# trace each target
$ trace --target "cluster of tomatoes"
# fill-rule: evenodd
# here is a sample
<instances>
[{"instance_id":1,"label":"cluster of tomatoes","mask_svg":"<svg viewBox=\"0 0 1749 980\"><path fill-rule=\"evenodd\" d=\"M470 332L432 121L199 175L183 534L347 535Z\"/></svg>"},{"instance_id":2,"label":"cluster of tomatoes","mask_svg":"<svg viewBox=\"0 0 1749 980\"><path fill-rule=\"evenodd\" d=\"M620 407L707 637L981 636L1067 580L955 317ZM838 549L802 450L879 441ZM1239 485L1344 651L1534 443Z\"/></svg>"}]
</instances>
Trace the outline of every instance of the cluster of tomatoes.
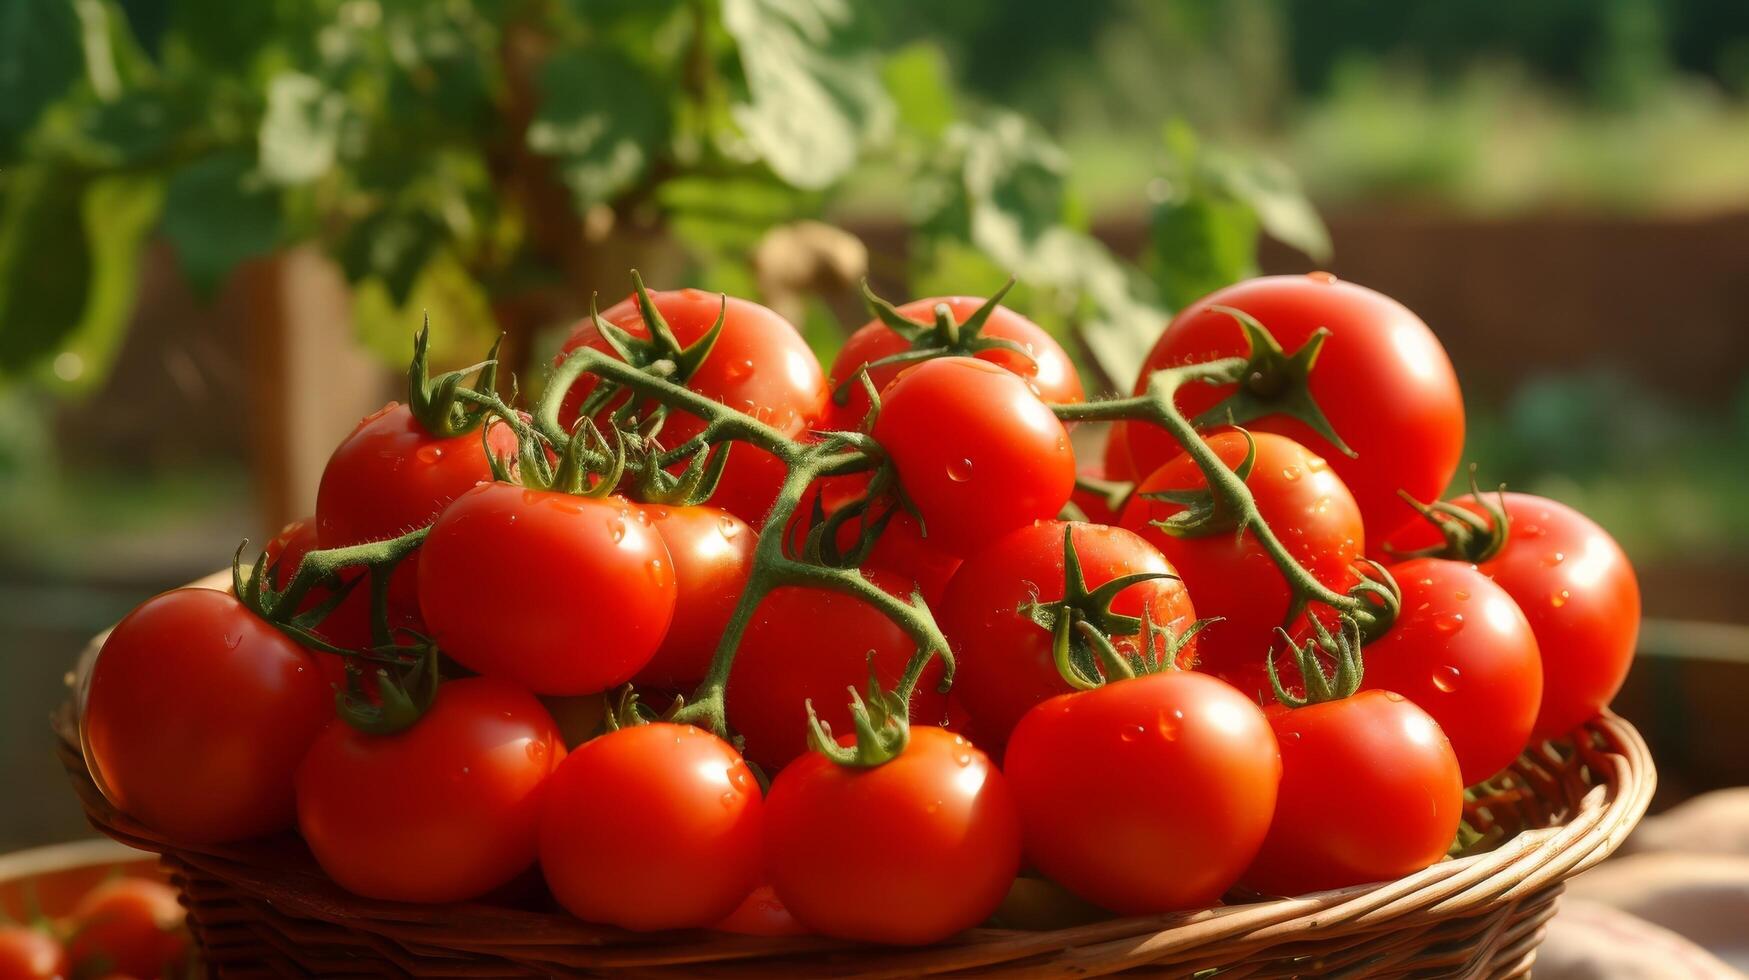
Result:
<instances>
[{"instance_id":1,"label":"cluster of tomatoes","mask_svg":"<svg viewBox=\"0 0 1749 980\"><path fill-rule=\"evenodd\" d=\"M559 362L586 348L659 378L626 391L586 372L529 416L477 395L468 406L392 405L363 421L328 462L313 518L286 528L256 568L295 610L262 608L246 594L184 588L149 600L117 625L96 662L82 724L92 772L114 805L179 842L229 841L296 830L333 881L358 895L420 903L515 897L533 866L558 904L582 919L636 929L800 931L886 943L932 943L991 918L1021 875L1040 876L1098 908L1129 915L1209 906L1236 889L1277 896L1399 877L1442 859L1458 835L1464 788L1494 776L1533 741L1564 735L1604 708L1624 679L1638 628L1638 589L1624 556L1603 530L1557 502L1513 493L1432 502L1456 474L1465 424L1457 381L1442 347L1414 313L1379 293L1320 274L1244 281L1192 305L1166 326L1128 399L1088 403L1071 360L1044 330L993 300L934 298L877 310L826 373L788 322L755 303L687 290L639 294L578 326ZM408 543L405 558L297 584L306 557L388 540ZM556 424L621 465L562 478L577 449L538 434ZM702 499L665 499L648 477L715 468ZM441 663L442 678L396 667L405 636ZM1107 427L1104 457L1077 462L1071 428ZM626 440L646 462L642 481L623 476ZM660 452L687 444L702 453L687 462ZM622 690L667 711L651 719ZM1190 371L1164 396L1156 379Z\"/></svg>"},{"instance_id":2,"label":"cluster of tomatoes","mask_svg":"<svg viewBox=\"0 0 1749 980\"><path fill-rule=\"evenodd\" d=\"M80 897L67 917L54 920L42 918L27 924L0 922L0 976L9 980L65 980L72 977L93 980L148 980L194 976L196 968L184 915L175 891L165 884L145 878L116 877L97 885Z\"/></svg>"}]
</instances>

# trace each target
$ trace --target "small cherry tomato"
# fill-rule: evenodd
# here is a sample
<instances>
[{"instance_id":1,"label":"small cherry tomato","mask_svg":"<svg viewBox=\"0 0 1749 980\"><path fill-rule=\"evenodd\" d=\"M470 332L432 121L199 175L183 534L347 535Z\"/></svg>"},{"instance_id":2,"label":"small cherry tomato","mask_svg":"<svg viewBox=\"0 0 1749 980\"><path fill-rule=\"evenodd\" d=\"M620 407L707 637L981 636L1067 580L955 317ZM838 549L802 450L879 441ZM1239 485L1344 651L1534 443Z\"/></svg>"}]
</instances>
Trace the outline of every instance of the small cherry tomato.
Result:
<instances>
[{"instance_id":1,"label":"small cherry tomato","mask_svg":"<svg viewBox=\"0 0 1749 980\"><path fill-rule=\"evenodd\" d=\"M1216 902L1252 862L1268 830L1281 777L1281 757L1263 710L1224 682L1205 674L1168 670L1049 699L1029 711L1011 735L1004 766L1020 810L1028 860L1045 875L1087 901L1123 915L1140 915L1208 906Z\"/></svg>"},{"instance_id":2,"label":"small cherry tomato","mask_svg":"<svg viewBox=\"0 0 1749 980\"><path fill-rule=\"evenodd\" d=\"M1387 633L1366 647L1364 688L1398 692L1427 712L1446 734L1458 759L1465 786L1494 775L1518 756L1529 739L1541 699L1543 680L1538 645L1529 623L1509 594L1472 565L1438 559L1417 559L1394 566L1391 571L1402 592L1401 613Z\"/></svg>"},{"instance_id":3,"label":"small cherry tomato","mask_svg":"<svg viewBox=\"0 0 1749 980\"><path fill-rule=\"evenodd\" d=\"M174 889L153 880L123 877L100 883L80 899L71 915L73 932L67 944L67 954L75 972L85 974L101 968L106 976L118 974L142 978L179 975L190 947L185 914Z\"/></svg>"},{"instance_id":4,"label":"small cherry tomato","mask_svg":"<svg viewBox=\"0 0 1749 980\"><path fill-rule=\"evenodd\" d=\"M570 755L551 778L541 821L539 862L558 902L578 918L638 930L710 927L734 911L760 881L763 805L759 784L743 759L729 744L700 728L659 722L620 729L586 743Z\"/></svg>"},{"instance_id":5,"label":"small cherry tomato","mask_svg":"<svg viewBox=\"0 0 1749 980\"><path fill-rule=\"evenodd\" d=\"M1442 860L1453 841L1462 815L1463 789L1457 759L1444 733L1428 714L1395 692L1368 690L1346 698L1291 709L1278 703L1266 709L1282 755L1282 777L1271 827L1252 866L1241 879L1242 885L1266 894L1291 895L1399 878Z\"/></svg>"},{"instance_id":6,"label":"small cherry tomato","mask_svg":"<svg viewBox=\"0 0 1749 980\"><path fill-rule=\"evenodd\" d=\"M665 543L673 565L676 594L675 614L665 636L652 658L633 678L636 683L664 689L689 689L704 678L719 640L750 575L758 535L743 520L726 511L710 506L677 507L662 505L640 505Z\"/></svg>"},{"instance_id":7,"label":"small cherry tomato","mask_svg":"<svg viewBox=\"0 0 1749 980\"><path fill-rule=\"evenodd\" d=\"M444 651L470 670L511 680L541 695L593 694L627 681L649 661L665 637L675 609L677 589L669 551L647 513L619 497L592 498L490 482L461 495L431 527L420 568L419 600L432 637Z\"/></svg>"},{"instance_id":8,"label":"small cherry tomato","mask_svg":"<svg viewBox=\"0 0 1749 980\"><path fill-rule=\"evenodd\" d=\"M89 696L81 722L87 759L96 782L115 806L180 843L212 843L263 836L289 828L294 820L292 771L333 714L332 694L310 652L248 610L233 596L212 589L182 588L148 599L120 622L106 640L93 669Z\"/></svg>"},{"instance_id":9,"label":"small cherry tomato","mask_svg":"<svg viewBox=\"0 0 1749 980\"><path fill-rule=\"evenodd\" d=\"M566 754L561 735L548 713L532 695L506 682L486 676L443 682L430 709L408 729L391 735L369 735L337 720L317 740L297 770L298 827L320 865L336 883L359 896L396 901L436 903L470 900L507 883L533 864L544 784Z\"/></svg>"},{"instance_id":10,"label":"small cherry tomato","mask_svg":"<svg viewBox=\"0 0 1749 980\"><path fill-rule=\"evenodd\" d=\"M0 924L0 980L65 980L70 974L70 967L64 950L54 937L42 931L17 924Z\"/></svg>"},{"instance_id":11,"label":"small cherry tomato","mask_svg":"<svg viewBox=\"0 0 1749 980\"><path fill-rule=\"evenodd\" d=\"M874 768L844 768L820 752L808 752L784 769L773 783L767 800L765 854L775 891L791 914L809 930L838 938L897 944L924 944L939 941L984 921L999 906L1019 868L1021 828L1005 778L984 754L963 738L936 727L914 726L908 746L896 757Z\"/></svg>"},{"instance_id":12,"label":"small cherry tomato","mask_svg":"<svg viewBox=\"0 0 1749 980\"><path fill-rule=\"evenodd\" d=\"M1075 462L1066 431L1048 407L1018 377L986 361L963 357L946 357L927 361L903 372L882 394L882 409L872 434L891 456L904 489L921 514L928 540L961 557L1008 531L1040 519L1055 518L1074 488Z\"/></svg>"}]
</instances>

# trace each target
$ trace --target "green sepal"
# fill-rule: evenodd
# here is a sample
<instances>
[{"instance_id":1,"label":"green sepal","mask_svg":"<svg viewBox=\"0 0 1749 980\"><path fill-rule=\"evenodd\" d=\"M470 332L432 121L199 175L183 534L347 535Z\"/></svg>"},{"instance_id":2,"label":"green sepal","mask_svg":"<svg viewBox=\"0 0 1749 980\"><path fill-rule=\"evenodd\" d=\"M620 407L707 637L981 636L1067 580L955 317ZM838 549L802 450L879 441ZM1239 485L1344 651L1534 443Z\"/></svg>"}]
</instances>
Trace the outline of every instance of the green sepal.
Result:
<instances>
[{"instance_id":1,"label":"green sepal","mask_svg":"<svg viewBox=\"0 0 1749 980\"><path fill-rule=\"evenodd\" d=\"M1202 488L1157 490L1138 494L1143 499L1176 503L1185 508L1164 519L1149 522L1170 536L1180 538L1197 538L1232 530L1243 535L1245 521L1235 514L1206 485ZM1247 442L1246 456L1233 471L1241 481L1247 481L1255 466L1257 452L1255 440L1247 430L1240 428Z\"/></svg>"},{"instance_id":2,"label":"green sepal","mask_svg":"<svg viewBox=\"0 0 1749 980\"><path fill-rule=\"evenodd\" d=\"M609 733L623 729L647 724L661 717L641 700L631 684L622 685L614 700L608 707L603 716L604 733Z\"/></svg>"},{"instance_id":3,"label":"green sepal","mask_svg":"<svg viewBox=\"0 0 1749 980\"><path fill-rule=\"evenodd\" d=\"M405 668L378 667L376 671L377 698L373 701L364 690L361 671L354 664L348 664L346 686L336 691L335 702L336 712L344 722L361 732L372 735L391 735L407 729L417 722L434 703L441 680L436 648L428 643L423 645L414 662Z\"/></svg>"},{"instance_id":4,"label":"green sepal","mask_svg":"<svg viewBox=\"0 0 1749 980\"><path fill-rule=\"evenodd\" d=\"M625 363L681 385L687 382L711 353L722 332L726 319L727 296L723 294L718 316L712 327L689 346L681 346L670 326L655 305L639 273L631 270L636 302L650 337L641 338L601 317L592 296L590 315L591 321L605 341Z\"/></svg>"},{"instance_id":5,"label":"green sepal","mask_svg":"<svg viewBox=\"0 0 1749 980\"><path fill-rule=\"evenodd\" d=\"M471 374L478 373L471 390L489 394L495 389L498 365L497 355L502 341L502 335L494 342L485 361L433 377L429 376L429 317L414 337L414 351L408 372L408 404L412 415L426 431L437 437L446 438L465 434L481 424L489 411L483 406L462 400L458 394L464 387L463 382Z\"/></svg>"},{"instance_id":6,"label":"green sepal","mask_svg":"<svg viewBox=\"0 0 1749 980\"><path fill-rule=\"evenodd\" d=\"M628 464L639 499L645 502L679 507L702 504L713 496L720 482L733 442L702 445L687 458L687 463L681 473L675 474L662 465L663 457L658 446L643 446L632 442L628 448Z\"/></svg>"},{"instance_id":7,"label":"green sepal","mask_svg":"<svg viewBox=\"0 0 1749 980\"><path fill-rule=\"evenodd\" d=\"M1472 497L1485 512L1485 517L1448 501L1421 502L1401 488L1397 494L1442 534L1442 544L1406 552L1384 545L1384 551L1399 559L1433 557L1479 564L1497 556L1510 540L1510 524L1505 507L1506 484L1499 484L1494 500L1490 499L1479 490L1476 464L1469 466L1469 480Z\"/></svg>"},{"instance_id":8,"label":"green sepal","mask_svg":"<svg viewBox=\"0 0 1749 980\"><path fill-rule=\"evenodd\" d=\"M808 740L810 748L825 755L838 765L853 768L872 768L891 760L903 752L909 742L908 705L897 693L884 690L878 682L871 653L869 665L868 698L866 702L853 686L848 689L852 721L856 734L854 746L839 745L828 724L820 720L809 698L805 703L808 719Z\"/></svg>"},{"instance_id":9,"label":"green sepal","mask_svg":"<svg viewBox=\"0 0 1749 980\"><path fill-rule=\"evenodd\" d=\"M864 371L886 367L906 365L945 356L973 356L981 352L996 349L1009 350L1030 361L1034 357L1021 344L1006 338L982 336L982 329L1016 282L1011 278L962 322L956 321L946 303L938 303L932 308L933 320L926 322L908 318L891 303L875 294L865 278L861 285L862 293L872 315L910 345L909 349L871 361L863 367ZM852 384L858 383L855 377L841 381L832 395L835 404L847 404Z\"/></svg>"},{"instance_id":10,"label":"green sepal","mask_svg":"<svg viewBox=\"0 0 1749 980\"><path fill-rule=\"evenodd\" d=\"M1115 578L1094 589L1089 589L1073 538L1074 523L1066 524L1064 530L1064 595L1059 599L1041 602L1036 593L1016 611L1052 635L1053 659L1064 681L1079 691L1100 686L1104 679L1146 672L1140 658L1122 658L1112 645L1111 637L1137 635L1147 624L1146 618L1118 614L1110 608L1117 595L1129 587L1148 581L1178 578L1167 572L1141 572Z\"/></svg>"},{"instance_id":11,"label":"green sepal","mask_svg":"<svg viewBox=\"0 0 1749 980\"><path fill-rule=\"evenodd\" d=\"M1265 327L1249 314L1235 308L1217 305L1210 308L1233 317L1244 333L1250 346L1249 360L1232 394L1193 419L1191 424L1199 429L1225 425L1241 425L1269 415L1285 415L1301 421L1345 455L1353 458L1357 455L1336 432L1309 391L1309 379L1323 345L1330 335L1328 328L1318 328L1293 354L1287 354Z\"/></svg>"},{"instance_id":12,"label":"green sepal","mask_svg":"<svg viewBox=\"0 0 1749 980\"><path fill-rule=\"evenodd\" d=\"M1344 615L1339 618L1339 629L1333 635L1316 616L1307 618L1315 634L1302 645L1296 645L1285 629L1278 628L1277 632L1294 656L1295 665L1303 681L1306 693L1303 697L1292 694L1282 683L1273 655L1267 656L1265 664L1272 691L1280 702L1293 709L1348 697L1358 691L1364 677L1363 647L1360 624L1352 617ZM1327 673L1321 661L1324 656L1332 661L1333 669Z\"/></svg>"}]
</instances>

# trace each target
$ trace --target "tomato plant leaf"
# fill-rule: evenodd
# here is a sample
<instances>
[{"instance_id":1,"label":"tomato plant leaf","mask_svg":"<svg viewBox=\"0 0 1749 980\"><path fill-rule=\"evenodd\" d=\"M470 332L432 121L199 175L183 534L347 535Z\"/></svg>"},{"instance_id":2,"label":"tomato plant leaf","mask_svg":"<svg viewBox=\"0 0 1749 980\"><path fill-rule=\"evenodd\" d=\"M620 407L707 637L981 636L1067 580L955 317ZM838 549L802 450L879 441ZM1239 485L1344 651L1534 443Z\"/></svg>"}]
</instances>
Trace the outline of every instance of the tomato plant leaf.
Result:
<instances>
[{"instance_id":1,"label":"tomato plant leaf","mask_svg":"<svg viewBox=\"0 0 1749 980\"><path fill-rule=\"evenodd\" d=\"M268 253L280 243L283 225L278 196L264 184L248 154L240 151L227 151L202 158L175 171L169 179L164 209L163 231L176 250L182 270L199 293L210 297L241 261Z\"/></svg>"},{"instance_id":2,"label":"tomato plant leaf","mask_svg":"<svg viewBox=\"0 0 1749 980\"><path fill-rule=\"evenodd\" d=\"M444 226L435 216L423 210L384 209L371 214L348 229L339 246L337 256L348 281L356 283L371 277L377 279L387 291L391 303L397 307L405 305L422 271L446 239Z\"/></svg>"},{"instance_id":3,"label":"tomato plant leaf","mask_svg":"<svg viewBox=\"0 0 1749 980\"><path fill-rule=\"evenodd\" d=\"M89 392L107 377L132 317L139 276L140 256L161 212L164 195L163 180L150 174L98 178L84 193L81 208L82 224L90 255L90 269L82 313L72 330L60 339L56 355L41 373L48 384L68 393Z\"/></svg>"},{"instance_id":4,"label":"tomato plant leaf","mask_svg":"<svg viewBox=\"0 0 1749 980\"><path fill-rule=\"evenodd\" d=\"M671 109L664 85L645 70L612 49L574 49L556 53L543 68L540 79L542 103L527 132L527 145L534 151L556 159L561 178L571 192L579 211L604 202L642 178L670 131Z\"/></svg>"},{"instance_id":5,"label":"tomato plant leaf","mask_svg":"<svg viewBox=\"0 0 1749 980\"><path fill-rule=\"evenodd\" d=\"M958 116L950 72L944 53L935 44L915 43L900 50L887 59L882 71L884 85L894 104L899 125L927 139L939 139Z\"/></svg>"},{"instance_id":6,"label":"tomato plant leaf","mask_svg":"<svg viewBox=\"0 0 1749 980\"><path fill-rule=\"evenodd\" d=\"M12 373L31 366L53 351L83 316L92 262L90 245L84 231L82 203L85 186L84 178L46 164L12 171L8 176L3 210L0 214L0 371Z\"/></svg>"},{"instance_id":7,"label":"tomato plant leaf","mask_svg":"<svg viewBox=\"0 0 1749 980\"><path fill-rule=\"evenodd\" d=\"M18 141L50 103L56 100L80 78L83 62L79 21L69 0L8 0L0 5L0 157L10 157Z\"/></svg>"}]
</instances>

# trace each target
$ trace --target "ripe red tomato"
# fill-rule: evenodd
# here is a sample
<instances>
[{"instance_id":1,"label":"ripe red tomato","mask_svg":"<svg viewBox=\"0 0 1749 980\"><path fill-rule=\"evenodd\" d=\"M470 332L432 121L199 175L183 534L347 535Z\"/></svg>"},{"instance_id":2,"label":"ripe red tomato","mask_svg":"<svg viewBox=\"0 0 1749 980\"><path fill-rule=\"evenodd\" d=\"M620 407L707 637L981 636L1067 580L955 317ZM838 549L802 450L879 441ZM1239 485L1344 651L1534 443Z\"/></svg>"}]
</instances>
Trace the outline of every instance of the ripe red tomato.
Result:
<instances>
[{"instance_id":1,"label":"ripe red tomato","mask_svg":"<svg viewBox=\"0 0 1749 980\"><path fill-rule=\"evenodd\" d=\"M0 923L0 980L63 980L70 975L70 966L60 943L53 937L42 931L21 925Z\"/></svg>"},{"instance_id":2,"label":"ripe red tomato","mask_svg":"<svg viewBox=\"0 0 1749 980\"><path fill-rule=\"evenodd\" d=\"M424 544L419 583L419 601L431 635L441 648L468 669L511 680L541 695L593 694L627 681L648 662L664 638L675 609L677 589L669 552L647 513L619 497L591 498L491 482L464 493L438 518Z\"/></svg>"},{"instance_id":3,"label":"ripe red tomato","mask_svg":"<svg viewBox=\"0 0 1749 980\"><path fill-rule=\"evenodd\" d=\"M1135 482L1139 475L1130 453L1128 442L1128 424L1117 423L1109 426L1101 457L1103 474L1106 479Z\"/></svg>"},{"instance_id":4,"label":"ripe red tomato","mask_svg":"<svg viewBox=\"0 0 1749 980\"><path fill-rule=\"evenodd\" d=\"M871 660L882 687L890 691L903 673L916 647L910 637L876 608L849 594L816 587L786 586L772 590L756 609L740 644L726 693L728 724L745 739L745 756L773 773L807 750L807 701L811 700L818 717L840 735L852 731L848 688L866 692ZM910 700L912 720L928 725L944 717L946 697L937 690L943 672L938 659L926 668ZM880 571L865 573L874 584L894 595L908 595L912 584Z\"/></svg>"},{"instance_id":5,"label":"ripe red tomato","mask_svg":"<svg viewBox=\"0 0 1749 980\"><path fill-rule=\"evenodd\" d=\"M1027 602L1060 600L1066 592L1063 535L1071 527L1085 585L1092 590L1127 574L1174 571L1157 550L1132 532L1108 526L1045 521L1007 533L970 557L951 581L940 609L940 623L958 658L952 699L968 711L979 743L999 752L1016 724L1035 704L1072 690L1057 670L1052 651L1053 636L1021 611ZM1195 621L1196 614L1183 583L1173 578L1136 583L1118 593L1110 608L1117 614L1140 617L1145 609L1154 623L1178 633ZM1141 649L1140 633L1114 639L1119 653L1133 653ZM1185 667L1194 662L1196 638L1192 638L1180 655Z\"/></svg>"},{"instance_id":6,"label":"ripe red tomato","mask_svg":"<svg viewBox=\"0 0 1749 980\"><path fill-rule=\"evenodd\" d=\"M1281 757L1263 711L1224 682L1204 674L1168 670L1046 700L1027 714L1013 732L1003 765L1020 808L1028 860L1046 876L1086 900L1120 914L1137 915L1208 906L1218 900L1250 864L1266 834L1281 778Z\"/></svg>"},{"instance_id":7,"label":"ripe red tomato","mask_svg":"<svg viewBox=\"0 0 1749 980\"><path fill-rule=\"evenodd\" d=\"M190 950L185 915L174 889L153 880L122 877L103 882L84 895L71 913L73 932L67 943L67 954L75 972L84 975L122 975L143 978L184 975L179 968Z\"/></svg>"},{"instance_id":8,"label":"ripe red tomato","mask_svg":"<svg viewBox=\"0 0 1749 980\"><path fill-rule=\"evenodd\" d=\"M961 558L941 548L933 538L927 537L916 518L893 500L885 499L872 502L867 516L871 521L890 508L897 507L874 543L861 567L881 570L893 576L913 580L932 606L940 600L947 583L961 563ZM793 553L799 554L805 542L816 499L825 515L829 516L865 497L870 480L869 474L850 474L818 480L807 490L790 522L790 545ZM856 546L860 532L859 522L852 520L839 525L837 545L847 553Z\"/></svg>"},{"instance_id":9,"label":"ripe red tomato","mask_svg":"<svg viewBox=\"0 0 1749 980\"><path fill-rule=\"evenodd\" d=\"M1543 665L1543 695L1533 735L1540 740L1562 736L1603 710L1619 690L1633 661L1640 621L1640 594L1632 566L1613 538L1589 518L1558 502L1528 494L1510 493L1504 498L1510 536L1501 552L1477 566L1516 601L1535 634ZM1437 544L1439 537L1430 524L1418 523L1392 539L1391 544L1403 552ZM1470 496L1455 503L1483 517L1488 512Z\"/></svg>"},{"instance_id":10,"label":"ripe red tomato","mask_svg":"<svg viewBox=\"0 0 1749 980\"><path fill-rule=\"evenodd\" d=\"M1027 353L998 348L981 351L973 356L999 366L1031 383L1040 399L1051 404L1083 402L1084 391L1071 359L1054 338L1031 320L1000 304L992 311L979 334L983 337L1006 339L1019 344ZM856 429L869 409L867 394L853 379L866 364L912 349L910 342L876 318L854 332L846 341L832 365L828 381L833 392L848 380L848 397L844 405L832 404L833 428ZM923 298L898 306L900 315L922 323L934 323L934 308L939 304L947 305L956 323L962 323L987 302L982 298L963 296ZM870 369L869 378L877 392L883 390L905 367L895 364Z\"/></svg>"},{"instance_id":11,"label":"ripe red tomato","mask_svg":"<svg viewBox=\"0 0 1749 980\"><path fill-rule=\"evenodd\" d=\"M1538 645L1527 619L1509 595L1473 565L1437 559L1417 559L1394 566L1391 571L1402 591L1401 613L1389 631L1366 647L1364 688L1398 692L1430 714L1447 736L1457 756L1466 787L1488 777L1512 762L1526 745L1539 709L1543 684Z\"/></svg>"},{"instance_id":12,"label":"ripe red tomato","mask_svg":"<svg viewBox=\"0 0 1749 980\"><path fill-rule=\"evenodd\" d=\"M1180 455L1157 469L1142 482L1122 512L1121 523L1157 547L1180 574L1202 617L1224 617L1198 634L1199 660L1209 670L1222 674L1262 662L1273 644L1275 628L1285 624L1292 594L1281 573L1250 531L1238 539L1229 530L1190 538L1173 537L1150 523L1185 509L1180 504L1140 496L1156 490L1206 489L1205 476L1188 455ZM1349 579L1351 564L1364 553L1361 517L1350 494L1325 461L1290 439L1261 431L1252 435L1256 448L1255 464L1246 482L1263 518L1297 561L1328 587L1342 588ZM1209 435L1206 441L1228 467L1236 468L1247 455L1246 435L1230 430Z\"/></svg>"},{"instance_id":13,"label":"ripe red tomato","mask_svg":"<svg viewBox=\"0 0 1749 980\"><path fill-rule=\"evenodd\" d=\"M412 727L390 736L368 735L336 720L317 740L296 771L298 827L323 870L343 888L365 897L408 902L453 902L475 898L512 880L534 862L543 785L566 754L561 735L548 713L532 695L507 682L486 676L443 682L431 707Z\"/></svg>"},{"instance_id":14,"label":"ripe red tomato","mask_svg":"<svg viewBox=\"0 0 1749 980\"><path fill-rule=\"evenodd\" d=\"M793 438L816 426L827 412L828 388L818 361L795 328L772 310L747 300L729 297L723 327L711 351L685 385L692 390L755 417ZM760 529L785 475L781 462L761 449L740 443L733 448L711 503L733 513ZM710 331L723 307L722 295L693 289L651 292L649 297L682 347L691 345ZM643 340L651 337L634 297L629 297L602 313L603 319ZM702 430L703 421L685 412L670 413L659 435L663 446L676 447ZM611 347L587 317L575 326L560 355L584 346L611 353ZM568 391L562 419L571 421L596 380L586 374Z\"/></svg>"},{"instance_id":15,"label":"ripe red tomato","mask_svg":"<svg viewBox=\"0 0 1749 980\"><path fill-rule=\"evenodd\" d=\"M676 591L675 614L665 636L652 658L634 677L635 684L667 690L688 689L704 678L720 637L749 578L758 536L740 517L711 506L640 505L664 542L672 561Z\"/></svg>"},{"instance_id":16,"label":"ripe red tomato","mask_svg":"<svg viewBox=\"0 0 1749 980\"><path fill-rule=\"evenodd\" d=\"M999 906L1017 872L1020 858L1020 824L1006 779L987 757L962 737L937 727L913 726L908 746L898 756L876 768L844 768L819 752L809 752L784 769L774 781L767 800L765 855L776 893L793 916L811 931L841 938L895 944L924 944L939 941L984 921Z\"/></svg>"},{"instance_id":17,"label":"ripe red tomato","mask_svg":"<svg viewBox=\"0 0 1749 980\"><path fill-rule=\"evenodd\" d=\"M986 361L961 356L929 360L903 372L882 394L882 409L873 433L896 465L902 485L923 518L928 538L951 553L963 556L1005 532L1040 519L1055 517L1074 489L1075 461L1065 428L1020 378Z\"/></svg>"},{"instance_id":18,"label":"ripe red tomato","mask_svg":"<svg viewBox=\"0 0 1749 980\"><path fill-rule=\"evenodd\" d=\"M316 504L316 542L325 549L389 539L430 524L450 502L475 485L493 478L479 431L453 437L434 437L416 420L408 406L393 402L364 419L335 450L321 475ZM400 614L413 615L418 607L416 592L418 554L417 550L396 568L389 598ZM516 435L507 426L497 425L488 433L494 453L514 459L517 447Z\"/></svg>"},{"instance_id":19,"label":"ripe red tomato","mask_svg":"<svg viewBox=\"0 0 1749 980\"><path fill-rule=\"evenodd\" d=\"M82 722L82 736L93 777L113 805L177 841L187 843L234 841L269 834L291 827L294 812L291 772L333 713L331 693L310 653L222 591L184 587L147 600L121 621L109 635L94 666Z\"/></svg>"},{"instance_id":20,"label":"ripe red tomato","mask_svg":"<svg viewBox=\"0 0 1749 980\"><path fill-rule=\"evenodd\" d=\"M1324 273L1255 278L1222 289L1185 308L1172 320L1146 360L1135 391L1143 391L1153 370L1247 354L1249 346L1237 321L1213 307L1234 307L1256 318L1289 354L1301 347L1320 326L1331 331L1310 374L1310 391L1336 433L1359 455L1351 459L1302 422L1277 414L1242 423L1250 430L1285 435L1326 458L1357 500L1369 535L1381 540L1416 516L1396 494L1401 487L1422 500L1434 499L1448 485L1460 461L1464 435L1463 403L1455 373L1438 339L1412 311L1385 295ZM1130 451L1139 472L1148 473L1181 450L1163 429L1133 421L1126 425ZM1194 384L1180 389L1176 404L1192 419L1230 394L1234 387Z\"/></svg>"},{"instance_id":21,"label":"ripe red tomato","mask_svg":"<svg viewBox=\"0 0 1749 980\"><path fill-rule=\"evenodd\" d=\"M1266 709L1282 755L1282 777L1272 823L1259 853L1240 883L1264 894L1292 895L1402 877L1438 862L1452 844L1462 815L1463 787L1457 760L1445 735L1428 714L1395 692L1368 690L1346 698L1291 709L1277 702Z\"/></svg>"},{"instance_id":22,"label":"ripe red tomato","mask_svg":"<svg viewBox=\"0 0 1749 980\"><path fill-rule=\"evenodd\" d=\"M774 888L768 884L761 884L751 891L734 912L711 927L717 931L767 937L781 937L807 935L809 931L795 919L777 896Z\"/></svg>"},{"instance_id":23,"label":"ripe red tomato","mask_svg":"<svg viewBox=\"0 0 1749 980\"><path fill-rule=\"evenodd\" d=\"M713 925L735 910L760 881L763 805L759 784L742 758L729 744L700 728L659 722L617 730L582 745L555 771L547 791L540 828L540 864L558 902L578 918L638 930L700 928Z\"/></svg>"}]
</instances>

